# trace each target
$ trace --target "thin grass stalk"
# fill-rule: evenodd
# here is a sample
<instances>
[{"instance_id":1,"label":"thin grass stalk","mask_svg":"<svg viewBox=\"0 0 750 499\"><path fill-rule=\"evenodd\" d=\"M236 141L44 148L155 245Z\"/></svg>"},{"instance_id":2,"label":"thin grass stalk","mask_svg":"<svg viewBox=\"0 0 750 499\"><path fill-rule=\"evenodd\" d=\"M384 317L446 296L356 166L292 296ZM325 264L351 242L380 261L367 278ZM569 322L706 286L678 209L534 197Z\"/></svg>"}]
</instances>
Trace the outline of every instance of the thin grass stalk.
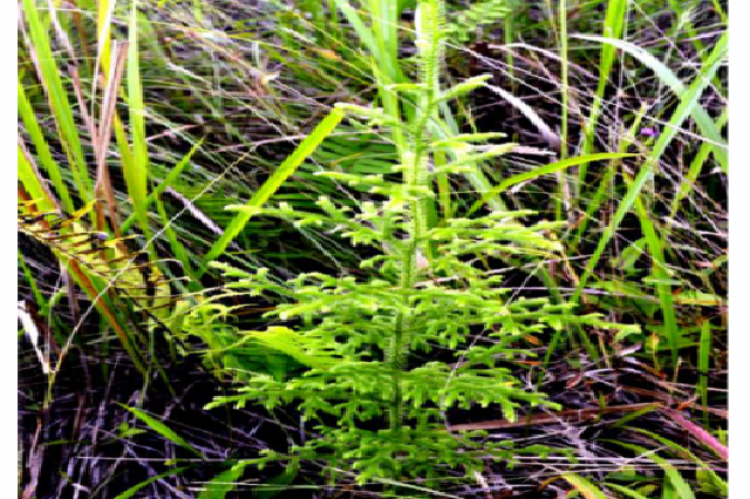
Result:
<instances>
[{"instance_id":1,"label":"thin grass stalk","mask_svg":"<svg viewBox=\"0 0 750 499\"><path fill-rule=\"evenodd\" d=\"M558 11L558 19L560 34L559 38L560 42L561 72L561 91L562 99L561 116L560 159L565 160L568 156L568 122L569 92L568 42L567 17L567 0L559 0ZM562 171L557 174L559 187L558 194L556 198L556 220L563 220L563 208L570 209L569 199L570 195L567 177Z\"/></svg>"},{"instance_id":2,"label":"thin grass stalk","mask_svg":"<svg viewBox=\"0 0 750 499\"><path fill-rule=\"evenodd\" d=\"M600 55L599 70L599 78L596 92L588 119L585 125L584 140L582 150L583 155L590 154L594 148L594 133L597 127L601 112L601 107L613 65L616 49L612 45L603 44ZM627 21L627 14L628 0L609 0L603 30L603 37L618 39L623 35ZM583 164L579 167L578 184L581 190L586 184L587 164Z\"/></svg>"}]
</instances>

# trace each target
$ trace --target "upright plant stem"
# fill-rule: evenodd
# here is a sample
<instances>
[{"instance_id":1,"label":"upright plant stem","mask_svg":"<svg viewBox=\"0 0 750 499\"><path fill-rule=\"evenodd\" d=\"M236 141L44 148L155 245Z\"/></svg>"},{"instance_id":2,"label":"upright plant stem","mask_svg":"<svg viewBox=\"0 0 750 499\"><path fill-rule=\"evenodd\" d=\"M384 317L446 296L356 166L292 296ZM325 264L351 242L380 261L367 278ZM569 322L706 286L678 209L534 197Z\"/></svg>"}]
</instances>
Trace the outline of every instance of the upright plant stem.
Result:
<instances>
[{"instance_id":1,"label":"upright plant stem","mask_svg":"<svg viewBox=\"0 0 750 499\"><path fill-rule=\"evenodd\" d=\"M517 83L515 77L515 62L513 50L506 51L506 62L511 90L511 95L517 95ZM514 40L513 34L514 32L514 15L507 15L504 22L504 42L506 46L510 46ZM513 137L514 142L518 140L518 109L514 106L512 107ZM508 4L512 12L516 12L515 0L509 0Z\"/></svg>"},{"instance_id":2,"label":"upright plant stem","mask_svg":"<svg viewBox=\"0 0 750 499\"><path fill-rule=\"evenodd\" d=\"M392 389L393 395L389 417L390 429L397 431L401 429L402 413L401 379L408 355L409 341L410 318L407 311L410 306L409 297L415 285L415 276L420 243L427 228L428 207L426 199L413 199L409 202L410 230L409 238L402 250L401 290L403 294L402 305L397 317L389 352L392 371ZM440 49L439 26L440 7L424 1L420 6L420 15L429 42L429 46L420 48L424 56L421 78L428 90L427 95L420 99L418 108L414 117L412 132L413 142L401 151L401 163L410 166L404 170L403 182L409 190L409 196L415 196L418 187L428 187L427 168L423 135L433 112L435 97L439 87L437 74Z\"/></svg>"},{"instance_id":3,"label":"upright plant stem","mask_svg":"<svg viewBox=\"0 0 750 499\"><path fill-rule=\"evenodd\" d=\"M568 64L567 4L567 0L560 0L559 7L560 38L561 66L562 102L561 117L561 136L560 155L561 159L566 159L568 152L567 148L568 130L568 97L569 87Z\"/></svg>"},{"instance_id":4,"label":"upright plant stem","mask_svg":"<svg viewBox=\"0 0 750 499\"><path fill-rule=\"evenodd\" d=\"M411 245L404 252L401 288L403 293L401 308L397 316L394 333L390 346L389 361L391 368L392 397L389 418L390 429L395 432L400 431L402 423L402 405L401 376L405 365L406 355L404 351L404 342L405 332L408 327L408 319L405 311L409 304L408 295L412 287L413 259L409 257Z\"/></svg>"},{"instance_id":5,"label":"upright plant stem","mask_svg":"<svg viewBox=\"0 0 750 499\"><path fill-rule=\"evenodd\" d=\"M390 429L397 431L401 429L402 415L401 375L406 365L409 342L408 333L410 320L406 311L410 305L409 296L415 285L415 272L417 265L417 254L426 224L427 213L421 200L412 200L410 204L410 212L411 224L409 240L403 249L402 256L401 290L403 294L402 307L398 314L390 347L390 362L392 370L392 387L393 395L389 417ZM423 115L415 130L414 151L405 153L402 157L406 165L411 161L411 169L404 172L404 182L412 190L417 187L426 184L425 166L423 162L423 153L422 134L429 116L428 111L431 107L431 98L423 110Z\"/></svg>"},{"instance_id":6,"label":"upright plant stem","mask_svg":"<svg viewBox=\"0 0 750 499\"><path fill-rule=\"evenodd\" d=\"M560 156L561 161L566 159L568 154L568 95L569 88L568 73L568 53L567 30L567 0L559 0L559 6L558 15L560 39L561 75L562 98L561 121ZM562 213L563 199L567 198L566 189L566 176L562 171L558 175L558 180L560 188L556 205L556 220L562 220Z\"/></svg>"}]
</instances>

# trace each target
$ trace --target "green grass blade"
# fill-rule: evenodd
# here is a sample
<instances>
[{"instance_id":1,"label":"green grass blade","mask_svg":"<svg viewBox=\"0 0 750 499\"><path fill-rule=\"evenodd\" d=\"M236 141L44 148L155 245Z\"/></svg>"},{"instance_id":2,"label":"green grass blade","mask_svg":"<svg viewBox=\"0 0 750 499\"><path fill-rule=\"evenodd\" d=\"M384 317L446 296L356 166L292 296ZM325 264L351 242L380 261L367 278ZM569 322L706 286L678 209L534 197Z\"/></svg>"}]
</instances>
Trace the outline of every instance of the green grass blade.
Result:
<instances>
[{"instance_id":1,"label":"green grass blade","mask_svg":"<svg viewBox=\"0 0 750 499\"><path fill-rule=\"evenodd\" d=\"M44 212L53 211L56 207L49 197L36 173L24 154L19 143L18 148L18 177L26 191L33 200L39 200L36 204L38 205L39 211Z\"/></svg>"},{"instance_id":2,"label":"green grass blade","mask_svg":"<svg viewBox=\"0 0 750 499\"><path fill-rule=\"evenodd\" d=\"M722 21L722 22L726 23L728 22L728 18L721 5L719 0L712 0L712 4L713 4L715 10L720 17Z\"/></svg>"},{"instance_id":3,"label":"green grass blade","mask_svg":"<svg viewBox=\"0 0 750 499\"><path fill-rule=\"evenodd\" d=\"M633 156L633 154L621 153L600 153L584 156L580 156L566 159L552 163L530 171L507 178L485 195L473 205L467 214L468 217L484 204L489 202L489 200L497 196L512 186L525 181L534 179L547 174L558 172L570 167L594 161L620 159Z\"/></svg>"},{"instance_id":4,"label":"green grass blade","mask_svg":"<svg viewBox=\"0 0 750 499\"><path fill-rule=\"evenodd\" d=\"M703 143L701 147L691 163L688 173L681 183L679 191L675 196L671 204L669 219L673 218L679 209L681 201L690 194L698 178L703 170L703 166L707 160L710 153L713 148L710 143ZM725 108L717 121L717 126L721 129L728 121L728 108Z\"/></svg>"},{"instance_id":5,"label":"green grass blade","mask_svg":"<svg viewBox=\"0 0 750 499\"><path fill-rule=\"evenodd\" d=\"M594 214L596 213L605 199L605 194L621 163L619 160L613 160L610 164L593 197L586 208L586 212L576 230L575 236L568 247L573 251L577 250L581 238L588 226L589 220L593 219ZM636 133L644 116L647 109L647 105L643 104L640 111L637 113L628 133L621 139L618 145L618 152L625 152L628 148L635 141Z\"/></svg>"},{"instance_id":6,"label":"green grass blade","mask_svg":"<svg viewBox=\"0 0 750 499\"><path fill-rule=\"evenodd\" d=\"M690 450L684 446L678 444L671 440L651 431L641 428L628 427L631 430L643 434L672 450L678 456L692 460L702 468L713 475L717 479L717 483L723 483L722 488L726 487L726 482L717 475L707 463L700 459ZM703 445L709 449L722 459L728 460L728 450L722 443L717 440L711 443L706 441L707 436L710 440L715 438L711 435L701 436L694 431L684 426L684 421L680 422L677 418L675 422L685 429ZM699 433L704 431L698 428ZM677 412L678 418L682 416Z\"/></svg>"},{"instance_id":7,"label":"green grass blade","mask_svg":"<svg viewBox=\"0 0 750 499\"><path fill-rule=\"evenodd\" d=\"M204 485L204 490L198 495L198 499L225 499L226 495L235 489L237 480L241 478L245 469L251 462L245 461L241 461L227 470L220 473Z\"/></svg>"},{"instance_id":8,"label":"green grass blade","mask_svg":"<svg viewBox=\"0 0 750 499\"><path fill-rule=\"evenodd\" d=\"M582 150L584 155L592 153L594 145L594 132L597 126L601 111L601 107L607 85L611 72L616 52L614 45L608 44L602 44L599 67L599 77L597 89L590 114L586 124ZM610 0L607 5L607 11L603 29L605 37L619 39L622 35L626 21L627 0ZM584 187L587 170L587 163L580 165L579 174L579 185Z\"/></svg>"},{"instance_id":9,"label":"green grass blade","mask_svg":"<svg viewBox=\"0 0 750 499\"><path fill-rule=\"evenodd\" d=\"M665 459L659 456L654 452L638 445L628 444L617 441L611 441L615 444L632 450L652 460L661 467L672 486L680 499L695 499L695 494L690 486L675 467Z\"/></svg>"},{"instance_id":10,"label":"green grass blade","mask_svg":"<svg viewBox=\"0 0 750 499\"><path fill-rule=\"evenodd\" d=\"M36 51L42 78L44 82L48 98L55 117L55 122L59 132L60 139L71 164L71 170L81 199L85 203L92 199L93 188L88 172L74 118L73 112L51 49L48 34L44 28L33 0L22 0L24 13L29 25L29 30L33 46Z\"/></svg>"},{"instance_id":11,"label":"green grass blade","mask_svg":"<svg viewBox=\"0 0 750 499\"><path fill-rule=\"evenodd\" d=\"M111 26L116 0L97 0L97 66L101 66L103 75L108 74L111 55Z\"/></svg>"},{"instance_id":12,"label":"green grass blade","mask_svg":"<svg viewBox=\"0 0 750 499\"><path fill-rule=\"evenodd\" d=\"M607 487L619 492L630 498L635 499L650 499L645 496L629 488L617 484L611 483L606 483Z\"/></svg>"},{"instance_id":13,"label":"green grass blade","mask_svg":"<svg viewBox=\"0 0 750 499\"><path fill-rule=\"evenodd\" d=\"M129 23L129 39L127 69L127 83L132 149L132 161L131 168L126 169L124 173L135 216L146 239L150 239L150 230L148 220L147 200L149 171L149 161L147 147L144 115L145 111L140 73L138 41L138 0L133 0ZM149 245L149 254L152 259L156 258L154 247Z\"/></svg>"},{"instance_id":14,"label":"green grass blade","mask_svg":"<svg viewBox=\"0 0 750 499\"><path fill-rule=\"evenodd\" d=\"M198 456L203 457L200 451L191 446L187 441L162 422L156 419L140 409L117 403L122 407L130 412L154 431L175 444L189 450Z\"/></svg>"},{"instance_id":15,"label":"green grass blade","mask_svg":"<svg viewBox=\"0 0 750 499\"><path fill-rule=\"evenodd\" d=\"M166 176L149 195L146 201L146 208L149 208L160 195L169 187L173 185L175 181L182 173L186 166L190 164L190 161L195 152L199 149L202 144L204 139L200 139L191 149ZM121 227L121 231L123 235L127 233L135 220L135 215L133 214L125 220Z\"/></svg>"},{"instance_id":16,"label":"green grass blade","mask_svg":"<svg viewBox=\"0 0 750 499\"><path fill-rule=\"evenodd\" d=\"M158 214L160 218L164 233L168 240L173 254L180 262L182 264L183 270L188 276L193 276L193 271L186 250L179 240L171 225L170 221L159 195L155 195L155 200Z\"/></svg>"},{"instance_id":17,"label":"green grass blade","mask_svg":"<svg viewBox=\"0 0 750 499\"><path fill-rule=\"evenodd\" d=\"M131 499L142 489L153 483L168 477L176 475L190 468L187 466L185 467L174 468L151 477L131 487L124 492L115 497L115 499Z\"/></svg>"},{"instance_id":18,"label":"green grass blade","mask_svg":"<svg viewBox=\"0 0 750 499\"><path fill-rule=\"evenodd\" d=\"M54 161L47 143L38 124L37 119L27 98L23 86L19 81L18 86L18 96L19 114L29 135L34 143L39 163L44 167L56 191L62 202L63 208L71 215L75 210L71 197L63 179L58 164Z\"/></svg>"},{"instance_id":19,"label":"green grass blade","mask_svg":"<svg viewBox=\"0 0 750 499\"><path fill-rule=\"evenodd\" d=\"M654 262L653 273L658 282L657 287L666 333L671 346L673 363L677 362L677 350L678 332L670 285L667 281L668 277L660 239L646 209L639 196L644 185L650 178L661 157L682 125L697 105L703 91L715 74L726 53L726 34L717 44L708 60L709 64L702 69L700 74L682 95L681 101L671 118L669 125L659 137L637 177L632 181L626 176L628 191L619 206L610 224L604 232L593 255L587 265L572 298L575 303L579 300L582 291L593 272L610 240L616 232L625 216L635 204L644 234L648 241L649 252Z\"/></svg>"},{"instance_id":20,"label":"green grass blade","mask_svg":"<svg viewBox=\"0 0 750 499\"><path fill-rule=\"evenodd\" d=\"M678 337L679 333L675 316L671 286L666 283L670 278L665 261L662 242L655 228L650 215L640 196L636 196L634 202L643 233L647 242L648 250L653 260L652 272L657 282L656 286L662 312L665 330L672 352L672 360L676 365L677 359ZM632 180L627 173L623 171L623 175L630 189Z\"/></svg>"},{"instance_id":21,"label":"green grass blade","mask_svg":"<svg viewBox=\"0 0 750 499\"><path fill-rule=\"evenodd\" d=\"M648 67L684 102L684 94L690 91L668 67L644 49L624 40L588 35L574 35L575 38L609 44L626 52ZM728 173L728 147L726 142L722 137L719 128L702 106L692 105L691 110L692 116L705 138L709 140L715 157L720 163L724 172ZM713 66L717 59L721 60L727 52L728 34L725 32L716 45L711 55L705 61L704 68L709 68ZM713 78L715 71L709 76L702 73L696 79L707 78L706 86Z\"/></svg>"},{"instance_id":22,"label":"green grass blade","mask_svg":"<svg viewBox=\"0 0 750 499\"><path fill-rule=\"evenodd\" d=\"M623 219L631 208L636 198L645 184L652 174L652 169L645 165L634 180L625 196L621 202L610 223L603 233L601 237L594 253L589 260L585 270L580 280L579 285L571 300L578 301L581 291L585 285L602 255L605 248L618 229Z\"/></svg>"},{"instance_id":23,"label":"green grass blade","mask_svg":"<svg viewBox=\"0 0 750 499\"><path fill-rule=\"evenodd\" d=\"M584 499L606 499L606 497L601 490L588 480L577 474L573 473L565 473L562 477L572 485L576 490L580 492Z\"/></svg>"},{"instance_id":24,"label":"green grass blade","mask_svg":"<svg viewBox=\"0 0 750 499\"><path fill-rule=\"evenodd\" d=\"M704 68L688 89L683 95L680 104L673 114L668 126L660 136L639 173L629 187L628 191L619 206L610 224L603 234L593 255L589 261L578 286L573 296L573 301L577 301L580 297L581 292L607 245L619 227L624 217L630 210L644 185L654 172L655 166L687 117L697 104L702 92L719 66L726 51L726 37L722 37L723 43L718 43L712 54L710 66Z\"/></svg>"},{"instance_id":25,"label":"green grass blade","mask_svg":"<svg viewBox=\"0 0 750 499\"><path fill-rule=\"evenodd\" d=\"M372 55L378 60L380 60L380 56L376 39L372 30L365 25L357 12L347 0L335 0L336 4L347 20L352 26L362 42Z\"/></svg>"},{"instance_id":26,"label":"green grass blade","mask_svg":"<svg viewBox=\"0 0 750 499\"><path fill-rule=\"evenodd\" d=\"M44 297L38 287L37 281L29 268L25 262L25 258L22 252L18 249L18 262L30 287L37 306L40 311L40 315L43 315L43 312L47 310L48 302Z\"/></svg>"},{"instance_id":27,"label":"green grass blade","mask_svg":"<svg viewBox=\"0 0 750 499\"><path fill-rule=\"evenodd\" d=\"M701 399L701 403L703 410L703 419L704 427L708 428L708 375L710 363L711 339L711 326L709 321L705 320L701 328L699 355L699 367L698 365L699 379L698 386Z\"/></svg>"},{"instance_id":28,"label":"green grass blade","mask_svg":"<svg viewBox=\"0 0 750 499\"><path fill-rule=\"evenodd\" d=\"M287 157L277 170L267 180L263 185L245 205L260 210L263 205L279 188L284 182L337 126L344 117L344 112L335 107L327 117L321 121L308 137L304 139L291 155ZM223 254L227 247L239 234L253 215L253 211L245 211L237 214L230 223L224 233L213 245L203 262L202 268L198 273L198 278L204 272L208 264Z\"/></svg>"}]
</instances>

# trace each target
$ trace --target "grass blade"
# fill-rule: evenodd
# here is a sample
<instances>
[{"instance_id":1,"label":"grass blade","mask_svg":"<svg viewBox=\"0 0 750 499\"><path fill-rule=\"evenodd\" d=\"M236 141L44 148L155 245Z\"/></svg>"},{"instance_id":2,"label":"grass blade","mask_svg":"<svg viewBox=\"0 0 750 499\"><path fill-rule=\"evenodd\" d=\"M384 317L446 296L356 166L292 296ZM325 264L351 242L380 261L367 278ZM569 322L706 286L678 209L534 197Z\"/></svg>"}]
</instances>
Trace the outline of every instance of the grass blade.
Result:
<instances>
[{"instance_id":1,"label":"grass blade","mask_svg":"<svg viewBox=\"0 0 750 499\"><path fill-rule=\"evenodd\" d=\"M705 427L708 428L708 375L710 358L711 342L711 327L710 323L707 319L702 325L701 330L699 356L699 391L701 399L701 403L703 408L703 422Z\"/></svg>"},{"instance_id":2,"label":"grass blade","mask_svg":"<svg viewBox=\"0 0 750 499\"><path fill-rule=\"evenodd\" d=\"M575 236L568 247L573 251L577 250L580 240L588 225L589 220L591 220L605 199L605 193L616 173L621 163L619 160L614 160L610 164L596 192L586 208L586 212L579 225L576 230ZM647 109L647 105L643 104L640 110L636 115L630 128L628 133L621 139L618 145L618 152L624 152L635 140L637 130Z\"/></svg>"},{"instance_id":3,"label":"grass blade","mask_svg":"<svg viewBox=\"0 0 750 499\"><path fill-rule=\"evenodd\" d=\"M490 200L514 185L525 181L534 179L544 175L560 171L570 167L594 161L620 159L633 156L633 154L621 153L599 153L585 156L581 156L570 158L555 162L533 170L507 178L485 195L473 205L467 214L469 216Z\"/></svg>"},{"instance_id":4,"label":"grass blade","mask_svg":"<svg viewBox=\"0 0 750 499\"><path fill-rule=\"evenodd\" d=\"M689 91L674 73L665 65L644 49L624 40L588 35L574 35L575 38L609 44L626 52L648 67L684 101L684 94ZM728 173L728 147L726 142L722 137L719 128L710 117L703 107L694 105L690 109L693 118L703 134L710 141L714 156L720 163L725 174ZM728 36L725 32L716 45L712 54L705 60L704 67L712 67L717 57L721 59L727 51ZM704 78L707 85L713 77L715 71L709 76L702 72L696 79Z\"/></svg>"},{"instance_id":5,"label":"grass blade","mask_svg":"<svg viewBox=\"0 0 750 499\"><path fill-rule=\"evenodd\" d=\"M605 484L610 488L621 493L630 498L635 499L649 499L649 498L624 486L612 483Z\"/></svg>"},{"instance_id":6,"label":"grass blade","mask_svg":"<svg viewBox=\"0 0 750 499\"><path fill-rule=\"evenodd\" d=\"M583 147L583 155L592 153L594 145L594 132L597 126L601 111L602 102L613 64L616 51L613 44L602 44L599 67L599 79L596 93L589 118L586 123ZM627 0L609 0L607 10L603 29L606 38L620 39L626 22ZM584 187L587 170L587 163L580 165L579 174L579 185Z\"/></svg>"},{"instance_id":7,"label":"grass blade","mask_svg":"<svg viewBox=\"0 0 750 499\"><path fill-rule=\"evenodd\" d=\"M557 148L560 144L560 139L536 112L527 104L521 99L517 97L500 87L488 84L485 84L485 87L497 94L517 109L535 126L552 148Z\"/></svg>"},{"instance_id":8,"label":"grass blade","mask_svg":"<svg viewBox=\"0 0 750 499\"><path fill-rule=\"evenodd\" d=\"M18 177L29 196L33 200L38 200L36 203L40 212L48 212L54 210L55 206L44 187L40 178L29 160L26 156L20 144L18 146Z\"/></svg>"},{"instance_id":9,"label":"grass blade","mask_svg":"<svg viewBox=\"0 0 750 499\"><path fill-rule=\"evenodd\" d=\"M277 170L267 180L263 185L245 205L259 210L263 205L279 188L283 183L336 127L343 118L344 114L340 109L334 108L327 117L321 121L308 137L304 139L291 155L287 157ZM223 254L227 247L239 234L253 215L254 211L245 211L237 214L230 223L222 236L215 242L203 262L203 266L199 271L198 278L206 270L207 264L214 260Z\"/></svg>"},{"instance_id":10,"label":"grass blade","mask_svg":"<svg viewBox=\"0 0 750 499\"><path fill-rule=\"evenodd\" d=\"M183 438L162 422L154 418L140 409L117 403L122 407L132 413L136 418L140 420L156 432L177 445L189 450L198 456L203 457L199 451L193 447Z\"/></svg>"},{"instance_id":11,"label":"grass blade","mask_svg":"<svg viewBox=\"0 0 750 499\"><path fill-rule=\"evenodd\" d=\"M726 51L726 35L713 51L710 66L704 68L700 76L695 79L688 90L683 94L680 105L674 112L670 121L670 126L660 135L658 140L619 206L610 224L601 237L595 252L589 261L572 300L577 301L580 297L581 292L607 245L619 227L624 217L630 210L643 187L654 171L656 165L669 144L677 133L680 127L697 103L704 89L717 69Z\"/></svg>"},{"instance_id":12,"label":"grass blade","mask_svg":"<svg viewBox=\"0 0 750 499\"><path fill-rule=\"evenodd\" d=\"M573 473L565 473L562 477L577 489L585 499L606 499L606 497L602 491L589 481L577 474Z\"/></svg>"},{"instance_id":13,"label":"grass blade","mask_svg":"<svg viewBox=\"0 0 750 499\"><path fill-rule=\"evenodd\" d=\"M23 11L27 19L33 48L36 52L41 72L40 76L55 117L55 122L59 132L60 139L72 166L71 170L80 196L84 203L92 199L92 187L82 149L71 106L61 80L60 74L51 49L48 34L44 28L33 0L23 0Z\"/></svg>"},{"instance_id":14,"label":"grass blade","mask_svg":"<svg viewBox=\"0 0 750 499\"><path fill-rule=\"evenodd\" d=\"M117 219L117 208L115 194L112 186L110 172L107 162L112 131L112 124L114 119L116 96L121 80L125 62L125 47L115 46L115 63L112 67L105 87L98 130L98 137L91 138L95 145L97 173L95 188L97 199L106 199L111 225L116 237L120 236ZM104 225L103 214L99 205L98 210L101 225Z\"/></svg>"},{"instance_id":15,"label":"grass blade","mask_svg":"<svg viewBox=\"0 0 750 499\"><path fill-rule=\"evenodd\" d=\"M703 166L707 160L709 155L713 148L711 143L703 143L690 165L688 175L682 180L679 191L675 196L671 204L669 218L672 219L678 211L681 201L690 194L698 178L703 170ZM717 126L721 129L728 121L728 108L725 108L717 121Z\"/></svg>"},{"instance_id":16,"label":"grass blade","mask_svg":"<svg viewBox=\"0 0 750 499\"><path fill-rule=\"evenodd\" d=\"M632 450L652 460L661 467L672 486L680 499L695 499L695 495L690 486L675 467L665 459L659 456L654 452L637 445L629 444L617 441L611 441L615 444Z\"/></svg>"},{"instance_id":17,"label":"grass blade","mask_svg":"<svg viewBox=\"0 0 750 499\"><path fill-rule=\"evenodd\" d=\"M660 240L645 208L641 203L640 192L653 173L661 157L684 122L697 105L703 91L715 74L726 53L727 45L726 33L717 44L708 59L709 64L703 68L700 74L683 94L680 103L670 119L669 125L657 141L636 178L632 181L625 175L628 185L628 191L619 206L610 224L604 232L593 255L587 265L572 298L575 303L579 300L582 291L593 272L607 245L616 232L625 216L635 203L644 234L649 241L649 251L654 261L653 272L658 281L657 287L667 335L671 345L673 362L677 362L677 329L674 309L672 304L671 285L665 282L668 276Z\"/></svg>"},{"instance_id":18,"label":"grass blade","mask_svg":"<svg viewBox=\"0 0 750 499\"><path fill-rule=\"evenodd\" d=\"M38 124L36 117L26 95L23 85L19 81L18 86L18 94L19 114L30 137L34 144L39 161L46 171L59 197L66 212L73 213L75 210L71 197L63 179L58 164L54 161L47 143Z\"/></svg>"},{"instance_id":19,"label":"grass blade","mask_svg":"<svg viewBox=\"0 0 750 499\"><path fill-rule=\"evenodd\" d=\"M231 492L236 487L236 483L242 476L245 469L251 462L245 461L241 461L227 470L220 473L204 485L204 490L199 494L198 499L225 499L227 493Z\"/></svg>"},{"instance_id":20,"label":"grass blade","mask_svg":"<svg viewBox=\"0 0 750 499\"><path fill-rule=\"evenodd\" d=\"M147 486L164 478L176 475L184 471L189 468L188 466L184 467L174 468L151 477L143 481L128 489L124 492L115 497L115 499L132 499L139 491Z\"/></svg>"},{"instance_id":21,"label":"grass blade","mask_svg":"<svg viewBox=\"0 0 750 499\"><path fill-rule=\"evenodd\" d=\"M190 164L190 160L194 154L200 147L205 139L201 138L170 172L157 186L149 195L146 201L146 208L150 207L159 196L164 193L167 188L172 186L177 178L181 175L186 166ZM122 234L126 234L136 219L134 214L124 221L121 227Z\"/></svg>"},{"instance_id":22,"label":"grass blade","mask_svg":"<svg viewBox=\"0 0 750 499\"><path fill-rule=\"evenodd\" d=\"M355 9L351 6L347 0L335 0L335 3L355 30L361 41L376 59L380 61L380 56L376 42L376 39L372 31L363 23L361 18Z\"/></svg>"},{"instance_id":23,"label":"grass blade","mask_svg":"<svg viewBox=\"0 0 750 499\"><path fill-rule=\"evenodd\" d=\"M148 187L149 161L147 149L144 114L145 110L140 75L140 69L138 43L138 0L133 0L129 23L129 39L127 69L127 84L132 146L132 161L131 168L125 170L124 174L133 206L134 213L146 240L150 239L150 232L148 220L148 212L146 203ZM149 245L149 254L152 259L156 258L154 247Z\"/></svg>"}]
</instances>

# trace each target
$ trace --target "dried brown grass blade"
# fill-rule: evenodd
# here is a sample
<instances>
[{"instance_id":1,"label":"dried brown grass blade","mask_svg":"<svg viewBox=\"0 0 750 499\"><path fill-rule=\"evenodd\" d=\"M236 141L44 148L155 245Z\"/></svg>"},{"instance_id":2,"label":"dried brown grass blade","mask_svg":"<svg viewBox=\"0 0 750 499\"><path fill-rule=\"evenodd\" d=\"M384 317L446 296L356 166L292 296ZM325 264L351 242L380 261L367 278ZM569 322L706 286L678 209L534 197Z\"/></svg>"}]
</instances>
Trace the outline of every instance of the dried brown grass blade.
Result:
<instances>
[{"instance_id":1,"label":"dried brown grass blade","mask_svg":"<svg viewBox=\"0 0 750 499\"><path fill-rule=\"evenodd\" d=\"M597 417L601 414L607 414L636 411L662 404L656 403L641 403L637 404L633 404L600 408L600 407L585 409L564 410L550 414L540 414L527 418L522 421L512 422L506 419L456 425L450 425L450 431L467 431L501 429L530 426L531 425L551 424L558 423L561 419L573 423L580 422Z\"/></svg>"},{"instance_id":2,"label":"dried brown grass blade","mask_svg":"<svg viewBox=\"0 0 750 499\"><path fill-rule=\"evenodd\" d=\"M120 43L114 42L112 48L113 58L116 62L110 65L110 70L106 84L100 112L99 131L94 140L97 159L97 178L95 189L98 198L106 199L111 224L116 237L120 237L115 196L111 181L109 169L106 162L109 146L117 96L117 91L120 85L124 71L125 61L127 57L127 43Z\"/></svg>"}]
</instances>

